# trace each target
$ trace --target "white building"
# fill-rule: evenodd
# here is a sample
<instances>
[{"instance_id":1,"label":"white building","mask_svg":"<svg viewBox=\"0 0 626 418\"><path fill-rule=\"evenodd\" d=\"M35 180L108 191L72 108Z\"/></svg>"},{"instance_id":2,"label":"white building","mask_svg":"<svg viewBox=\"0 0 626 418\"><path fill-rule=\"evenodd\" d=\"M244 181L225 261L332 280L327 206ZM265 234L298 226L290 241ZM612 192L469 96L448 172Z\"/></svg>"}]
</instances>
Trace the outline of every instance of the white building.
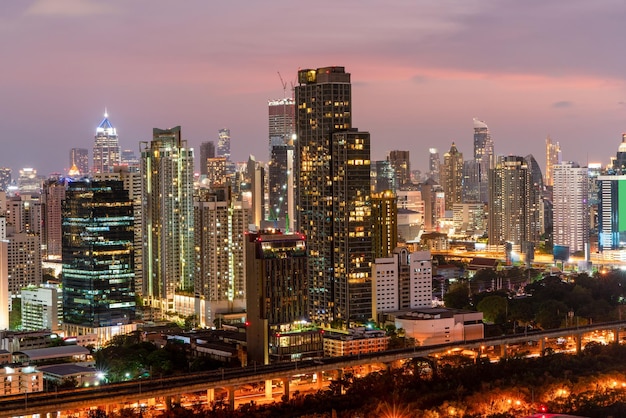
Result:
<instances>
[{"instance_id":1,"label":"white building","mask_svg":"<svg viewBox=\"0 0 626 418\"><path fill-rule=\"evenodd\" d=\"M22 320L22 329L28 331L46 329L54 331L60 329L63 314L62 303L62 291L58 285L42 285L42 287L32 287L26 288L21 290L22 300L21 306Z\"/></svg>"},{"instance_id":2,"label":"white building","mask_svg":"<svg viewBox=\"0 0 626 418\"><path fill-rule=\"evenodd\" d=\"M424 346L461 341L480 339L484 338L483 316L482 312L476 312L438 308L423 308L394 314L396 329L404 328L406 337L410 337L415 339L417 345Z\"/></svg>"},{"instance_id":3,"label":"white building","mask_svg":"<svg viewBox=\"0 0 626 418\"><path fill-rule=\"evenodd\" d=\"M571 253L584 251L589 241L590 219L588 208L588 169L571 162L565 162L554 165L552 170L553 180L553 240L555 245L569 246Z\"/></svg>"},{"instance_id":4,"label":"white building","mask_svg":"<svg viewBox=\"0 0 626 418\"><path fill-rule=\"evenodd\" d=\"M453 206L453 224L455 235L462 235L478 234L482 235L486 229L486 211L485 204L478 202L480 203L455 203Z\"/></svg>"},{"instance_id":5,"label":"white building","mask_svg":"<svg viewBox=\"0 0 626 418\"><path fill-rule=\"evenodd\" d=\"M410 252L404 248L396 248L393 252L393 256L388 258L379 258L375 260L372 273L373 296L372 298L374 318L378 318L379 314L407 309L430 307L432 303L432 268L431 253L427 251Z\"/></svg>"}]
</instances>

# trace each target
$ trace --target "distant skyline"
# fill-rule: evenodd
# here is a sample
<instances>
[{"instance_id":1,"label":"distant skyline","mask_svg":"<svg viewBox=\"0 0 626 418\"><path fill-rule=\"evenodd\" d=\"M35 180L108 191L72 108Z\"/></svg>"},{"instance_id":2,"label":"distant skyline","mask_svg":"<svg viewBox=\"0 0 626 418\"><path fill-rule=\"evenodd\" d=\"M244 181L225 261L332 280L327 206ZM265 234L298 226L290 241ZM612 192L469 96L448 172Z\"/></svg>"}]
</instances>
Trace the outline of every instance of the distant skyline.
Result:
<instances>
[{"instance_id":1,"label":"distant skyline","mask_svg":"<svg viewBox=\"0 0 626 418\"><path fill-rule=\"evenodd\" d=\"M284 96L278 71L287 83L288 95L298 69L342 65L353 77L353 126L371 132L372 160L384 159L389 150L410 150L412 168L427 172L429 148L437 148L442 158L453 142L466 157L473 154L473 117L489 125L496 155L533 155L545 171L545 136L561 144L563 161L608 163L617 150L626 127L626 57L619 49L625 38L626 3L616 0L550 0L544 1L482 0L433 1L401 0L388 3L373 0L319 1L313 4L286 1L207 2L203 0L167 1L26 0L0 3L0 45L5 59L0 78L0 125L3 137L0 147L0 167L20 168L33 166L41 175L69 170L67 154L74 147L93 149L95 130L107 108L111 122L117 129L121 147L139 152L139 141L150 141L153 128L182 127L182 135L198 156L201 141L217 141L220 128L230 128L232 161L245 161L251 153L260 161L268 161L267 100Z\"/></svg>"}]
</instances>

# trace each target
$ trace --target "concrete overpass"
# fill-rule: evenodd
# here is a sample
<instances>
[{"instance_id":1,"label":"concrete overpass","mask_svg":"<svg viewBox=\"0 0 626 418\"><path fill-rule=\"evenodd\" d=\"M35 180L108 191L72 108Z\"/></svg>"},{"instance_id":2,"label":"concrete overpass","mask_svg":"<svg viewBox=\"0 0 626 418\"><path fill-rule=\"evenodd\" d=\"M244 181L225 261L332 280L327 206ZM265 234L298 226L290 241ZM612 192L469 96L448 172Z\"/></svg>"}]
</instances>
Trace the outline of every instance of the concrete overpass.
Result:
<instances>
[{"instance_id":1,"label":"concrete overpass","mask_svg":"<svg viewBox=\"0 0 626 418\"><path fill-rule=\"evenodd\" d=\"M584 334L596 331L613 331L615 341L619 342L619 336L626 327L626 320L580 326L547 331L539 331L477 340L449 343L423 347L416 347L344 357L257 366L233 369L224 369L208 372L194 373L158 379L143 379L134 381L89 388L82 388L56 392L42 392L0 397L0 416L6 417L39 414L50 417L57 417L59 411L83 410L96 407L109 411L125 404L132 404L157 398L174 400L183 394L201 392L206 392L208 401L214 400L215 388L227 389L230 406L234 407L235 396L234 392L236 388L248 384L266 381L266 395L271 393L271 380L282 380L285 394L289 398L289 384L291 377L300 374L321 374L332 372L339 378L344 369L353 367L380 363L390 365L396 362L414 358L426 357L455 348L478 349L483 346L502 346L501 356L507 356L506 346L534 341L541 345L547 339L563 337L574 337L577 342L577 352L581 351L581 341ZM322 379L318 378L320 389Z\"/></svg>"}]
</instances>

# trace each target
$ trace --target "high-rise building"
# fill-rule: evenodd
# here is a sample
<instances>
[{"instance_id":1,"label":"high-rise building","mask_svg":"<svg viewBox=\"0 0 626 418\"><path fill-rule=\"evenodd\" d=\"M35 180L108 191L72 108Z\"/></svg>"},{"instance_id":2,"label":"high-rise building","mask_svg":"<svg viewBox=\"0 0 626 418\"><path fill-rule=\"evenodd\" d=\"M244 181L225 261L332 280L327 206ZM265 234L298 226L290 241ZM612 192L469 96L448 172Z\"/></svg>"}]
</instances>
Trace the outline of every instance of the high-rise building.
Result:
<instances>
[{"instance_id":1,"label":"high-rise building","mask_svg":"<svg viewBox=\"0 0 626 418\"><path fill-rule=\"evenodd\" d=\"M71 334L96 333L95 328L104 328L130 324L135 316L134 269L133 244L133 206L121 181L86 181L69 182L63 206L63 270L63 315L64 325Z\"/></svg>"},{"instance_id":2,"label":"high-rise building","mask_svg":"<svg viewBox=\"0 0 626 418\"><path fill-rule=\"evenodd\" d=\"M285 98L277 100L268 100L269 149L270 155L274 146L287 144L291 140L293 135L295 132L295 103L293 98Z\"/></svg>"},{"instance_id":3,"label":"high-rise building","mask_svg":"<svg viewBox=\"0 0 626 418\"><path fill-rule=\"evenodd\" d=\"M124 190L128 192L129 199L133 202L134 232L133 246L134 252L134 274L135 272L134 283L135 293L143 297L143 240L144 236L142 228L142 177L136 168L126 165L115 166L113 173L100 173L94 174L94 179L101 181L121 181L123 185Z\"/></svg>"},{"instance_id":4,"label":"high-rise building","mask_svg":"<svg viewBox=\"0 0 626 418\"><path fill-rule=\"evenodd\" d=\"M488 181L489 170L493 168L495 164L494 145L488 126L483 122L474 117L473 121L474 127L474 159L478 164L479 190L480 201L487 202L489 198L489 179Z\"/></svg>"},{"instance_id":5,"label":"high-rise building","mask_svg":"<svg viewBox=\"0 0 626 418\"><path fill-rule=\"evenodd\" d=\"M136 173L140 173L140 161L137 157L134 151L129 149L121 151L121 158L120 165L126 167L128 171ZM114 167L114 171L117 171L116 167Z\"/></svg>"},{"instance_id":6,"label":"high-rise building","mask_svg":"<svg viewBox=\"0 0 626 418\"><path fill-rule=\"evenodd\" d=\"M195 278L194 293L200 304L197 314L200 325L209 327L218 325L215 321L217 315L229 313L244 312L246 292L245 283L245 261L244 257L245 237L251 217L250 207L247 202L233 199L229 185L221 188L199 189L194 197L195 268L197 273Z\"/></svg>"},{"instance_id":7,"label":"high-rise building","mask_svg":"<svg viewBox=\"0 0 626 418\"><path fill-rule=\"evenodd\" d=\"M121 159L121 155L118 136L116 130L108 119L108 113L105 112L103 119L96 129L95 139L92 156L93 158L93 173L105 173L113 171L113 167L120 164Z\"/></svg>"},{"instance_id":8,"label":"high-rise building","mask_svg":"<svg viewBox=\"0 0 626 418\"><path fill-rule=\"evenodd\" d=\"M26 331L36 331L46 329L54 331L59 330L62 322L63 316L62 288L57 284L46 284L38 287L32 286L21 290L21 299L22 329Z\"/></svg>"},{"instance_id":9,"label":"high-rise building","mask_svg":"<svg viewBox=\"0 0 626 418\"><path fill-rule=\"evenodd\" d=\"M228 163L225 157L216 157L214 158L207 158L206 164L207 168L207 176L205 180L204 180L209 187L220 186L226 185L229 181L232 176L228 174Z\"/></svg>"},{"instance_id":10,"label":"high-rise building","mask_svg":"<svg viewBox=\"0 0 626 418\"><path fill-rule=\"evenodd\" d=\"M299 234L276 234L260 232L248 234L245 246L247 302L246 330L248 346L248 363L267 364L270 359L270 334L275 340L282 333L294 330L298 323L308 320L307 253L305 238ZM296 344L280 346L273 347L272 354L275 360L289 358L298 352ZM300 338L305 339L301 333Z\"/></svg>"},{"instance_id":11,"label":"high-rise building","mask_svg":"<svg viewBox=\"0 0 626 418\"><path fill-rule=\"evenodd\" d=\"M463 182L463 154L459 152L454 142L453 142L449 151L444 154L444 161L441 174L441 182L445 196L445 210L452 210L454 204L462 202Z\"/></svg>"},{"instance_id":12,"label":"high-rise building","mask_svg":"<svg viewBox=\"0 0 626 418\"><path fill-rule=\"evenodd\" d=\"M143 287L142 292L144 303L164 313L170 311L175 312L174 296L178 291L187 294L193 292L194 272L193 162L193 151L181 137L181 130L178 126L171 129L153 129L153 140L143 148L141 159L142 163L143 192L142 199L143 216L142 229L144 235L143 260Z\"/></svg>"},{"instance_id":13,"label":"high-rise building","mask_svg":"<svg viewBox=\"0 0 626 418\"><path fill-rule=\"evenodd\" d=\"M589 240L590 221L588 203L588 169L570 161L553 165L553 241L555 245L568 246L571 253L585 251Z\"/></svg>"},{"instance_id":14,"label":"high-rise building","mask_svg":"<svg viewBox=\"0 0 626 418\"><path fill-rule=\"evenodd\" d=\"M271 156L269 164L269 215L268 219L274 221L276 228L292 231L295 223L294 180L294 146L291 144L273 145L271 152Z\"/></svg>"},{"instance_id":15,"label":"high-rise building","mask_svg":"<svg viewBox=\"0 0 626 418\"><path fill-rule=\"evenodd\" d=\"M215 143L212 141L206 141L201 143L200 148L200 173L205 176L208 174L207 161L210 158L215 158Z\"/></svg>"},{"instance_id":16,"label":"high-rise building","mask_svg":"<svg viewBox=\"0 0 626 418\"><path fill-rule=\"evenodd\" d=\"M463 182L462 201L469 203L480 202L480 163L473 159L463 161Z\"/></svg>"},{"instance_id":17,"label":"high-rise building","mask_svg":"<svg viewBox=\"0 0 626 418\"><path fill-rule=\"evenodd\" d=\"M397 185L395 177L395 174L390 162L386 160L380 161L372 161L371 166L371 187L372 193L382 193L389 190L395 193L397 190Z\"/></svg>"},{"instance_id":18,"label":"high-rise building","mask_svg":"<svg viewBox=\"0 0 626 418\"><path fill-rule=\"evenodd\" d=\"M494 169L490 173L490 192L488 222L489 245L501 245L507 242L512 244L514 249L519 252L526 252L526 244L538 242L541 232L541 226L538 222L540 211L541 196L534 184L533 179L532 165L527 158L516 156L499 157Z\"/></svg>"},{"instance_id":19,"label":"high-rise building","mask_svg":"<svg viewBox=\"0 0 626 418\"><path fill-rule=\"evenodd\" d=\"M388 256L396 248L398 241L398 198L391 190L377 194L373 193L371 197L372 203L371 215L372 227L372 250L374 259Z\"/></svg>"},{"instance_id":20,"label":"high-rise building","mask_svg":"<svg viewBox=\"0 0 626 418\"><path fill-rule=\"evenodd\" d=\"M22 288L31 285L38 286L42 281L42 264L40 235L28 232L14 232L12 227L7 228L8 252L8 288L10 295L15 297L20 295Z\"/></svg>"},{"instance_id":21,"label":"high-rise building","mask_svg":"<svg viewBox=\"0 0 626 418\"><path fill-rule=\"evenodd\" d=\"M9 291L8 252L8 242L6 238L6 218L0 215L0 329L9 329L9 314L11 297Z\"/></svg>"},{"instance_id":22,"label":"high-rise building","mask_svg":"<svg viewBox=\"0 0 626 418\"><path fill-rule=\"evenodd\" d=\"M216 157L225 157L226 161L230 161L231 151L231 140L230 129L225 128L218 130L218 141L216 153Z\"/></svg>"},{"instance_id":23,"label":"high-rise building","mask_svg":"<svg viewBox=\"0 0 626 418\"><path fill-rule=\"evenodd\" d=\"M65 198L66 183L64 179L49 179L45 182L42 197L42 202L44 207L43 234L42 243L44 247L44 259L60 260L62 255L62 203Z\"/></svg>"},{"instance_id":24,"label":"high-rise building","mask_svg":"<svg viewBox=\"0 0 626 418\"><path fill-rule=\"evenodd\" d=\"M440 183L440 167L441 163L439 154L437 148L429 148L429 168L428 177L433 179L436 183Z\"/></svg>"},{"instance_id":25,"label":"high-rise building","mask_svg":"<svg viewBox=\"0 0 626 418\"><path fill-rule=\"evenodd\" d=\"M249 158L246 169L246 176L249 180L251 196L251 206L252 216L251 220L253 225L260 227L262 222L264 219L265 197L265 170L264 165L256 161L254 156L250 155Z\"/></svg>"},{"instance_id":26,"label":"high-rise building","mask_svg":"<svg viewBox=\"0 0 626 418\"><path fill-rule=\"evenodd\" d=\"M561 163L561 151L560 147L559 142L553 143L549 135L548 135L546 139L546 161L545 178L544 185L550 187L554 185L554 165Z\"/></svg>"},{"instance_id":27,"label":"high-rise building","mask_svg":"<svg viewBox=\"0 0 626 418\"><path fill-rule=\"evenodd\" d=\"M88 149L84 148L71 148L69 155L69 165L70 169L75 166L81 176L87 176L89 173L89 162Z\"/></svg>"},{"instance_id":28,"label":"high-rise building","mask_svg":"<svg viewBox=\"0 0 626 418\"><path fill-rule=\"evenodd\" d=\"M37 170L33 168L27 167L19 170L18 187L20 194L40 194L44 178L41 176L37 175Z\"/></svg>"},{"instance_id":29,"label":"high-rise building","mask_svg":"<svg viewBox=\"0 0 626 418\"><path fill-rule=\"evenodd\" d=\"M599 251L620 249L626 240L626 205L620 203L626 201L626 175L599 175L597 179L599 189L598 216L598 241Z\"/></svg>"},{"instance_id":30,"label":"high-rise building","mask_svg":"<svg viewBox=\"0 0 626 418\"><path fill-rule=\"evenodd\" d=\"M6 191L8 187L11 183L11 169L9 168L4 167L0 168L0 191Z\"/></svg>"},{"instance_id":31,"label":"high-rise building","mask_svg":"<svg viewBox=\"0 0 626 418\"><path fill-rule=\"evenodd\" d=\"M389 152L387 159L390 163L394 171L396 182L399 188L401 188L411 183L410 155L409 151L393 150Z\"/></svg>"},{"instance_id":32,"label":"high-rise building","mask_svg":"<svg viewBox=\"0 0 626 418\"><path fill-rule=\"evenodd\" d=\"M372 256L370 222L371 211L370 192L370 134L352 128L350 73L345 72L344 66L302 70L298 71L298 84L295 88L296 102L296 126L297 130L296 155L298 229L306 236L309 253L308 273L310 290L309 309L311 319L321 323L348 326L353 319L366 320L371 317L371 270Z\"/></svg>"},{"instance_id":33,"label":"high-rise building","mask_svg":"<svg viewBox=\"0 0 626 418\"><path fill-rule=\"evenodd\" d=\"M457 203L453 205L453 224L456 234L475 235L482 235L486 230L486 226L487 222L486 217L487 212L485 203L479 202L472 203Z\"/></svg>"}]
</instances>

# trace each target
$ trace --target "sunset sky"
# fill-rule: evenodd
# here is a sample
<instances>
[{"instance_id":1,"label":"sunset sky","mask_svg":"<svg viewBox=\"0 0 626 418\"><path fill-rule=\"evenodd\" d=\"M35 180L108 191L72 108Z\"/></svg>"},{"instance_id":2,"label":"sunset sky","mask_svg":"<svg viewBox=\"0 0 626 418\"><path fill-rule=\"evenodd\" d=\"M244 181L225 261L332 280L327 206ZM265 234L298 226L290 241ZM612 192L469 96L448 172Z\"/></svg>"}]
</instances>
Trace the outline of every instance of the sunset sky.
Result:
<instances>
[{"instance_id":1,"label":"sunset sky","mask_svg":"<svg viewBox=\"0 0 626 418\"><path fill-rule=\"evenodd\" d=\"M456 1L434 0L249 1L166 0L1 0L0 5L0 127L2 134L0 165L17 169L30 166L45 174L67 170L69 148L92 148L94 134L106 106L123 148L139 149L138 141L150 140L153 127L166 128L181 124L183 136L197 150L201 141L216 140L218 128L231 128L233 161L243 161L252 153L260 161L267 161L267 100L284 95L278 71L288 84L295 81L297 69L339 65L353 76L353 125L372 134L372 159L384 159L390 149L410 150L413 169L427 170L428 147L437 147L442 155L454 141L467 160L472 154L472 117L486 121L491 131L497 154L534 155L544 170L546 135L561 143L564 160L607 163L616 151L626 127L626 30L626 2L619 0L462 0Z\"/></svg>"}]
</instances>

